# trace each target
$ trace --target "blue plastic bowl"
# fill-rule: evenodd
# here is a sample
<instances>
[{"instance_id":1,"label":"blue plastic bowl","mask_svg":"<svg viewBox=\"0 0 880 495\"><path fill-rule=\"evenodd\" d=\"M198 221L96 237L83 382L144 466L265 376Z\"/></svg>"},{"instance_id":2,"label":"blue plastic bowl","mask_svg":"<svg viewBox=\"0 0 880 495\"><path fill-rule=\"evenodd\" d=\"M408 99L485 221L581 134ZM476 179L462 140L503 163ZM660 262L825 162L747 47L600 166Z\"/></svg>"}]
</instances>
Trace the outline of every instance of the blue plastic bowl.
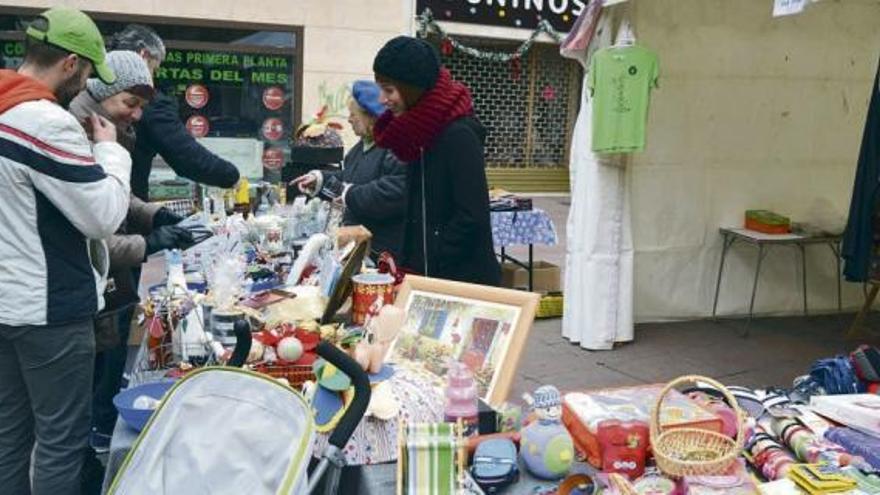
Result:
<instances>
[{"instance_id":1,"label":"blue plastic bowl","mask_svg":"<svg viewBox=\"0 0 880 495\"><path fill-rule=\"evenodd\" d=\"M123 420L132 428L139 432L145 427L154 410L144 409L137 409L132 406L134 402L138 397L145 395L160 401L165 394L174 384L173 380L164 381L144 384L123 390L113 398L113 402Z\"/></svg>"}]
</instances>

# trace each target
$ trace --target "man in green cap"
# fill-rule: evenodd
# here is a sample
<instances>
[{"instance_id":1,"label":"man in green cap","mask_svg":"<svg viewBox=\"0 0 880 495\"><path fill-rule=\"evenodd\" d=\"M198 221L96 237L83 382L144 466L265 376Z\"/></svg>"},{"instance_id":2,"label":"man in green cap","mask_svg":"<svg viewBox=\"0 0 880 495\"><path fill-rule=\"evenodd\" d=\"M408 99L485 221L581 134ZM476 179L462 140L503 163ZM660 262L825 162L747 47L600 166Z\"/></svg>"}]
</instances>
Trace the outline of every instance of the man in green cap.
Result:
<instances>
[{"instance_id":1,"label":"man in green cap","mask_svg":"<svg viewBox=\"0 0 880 495\"><path fill-rule=\"evenodd\" d=\"M95 24L84 13L68 8L53 8L40 15L27 29L25 60L18 71L0 70L0 226L0 368L0 492L11 494L79 494L79 474L88 440L92 379L95 347L93 317L102 306L108 259L104 239L113 234L124 219L129 205L131 156L117 143L114 124L93 114L88 120L95 143L92 147L80 122L64 108L84 87L91 72L111 84L116 77L105 64L105 44Z\"/></svg>"}]
</instances>

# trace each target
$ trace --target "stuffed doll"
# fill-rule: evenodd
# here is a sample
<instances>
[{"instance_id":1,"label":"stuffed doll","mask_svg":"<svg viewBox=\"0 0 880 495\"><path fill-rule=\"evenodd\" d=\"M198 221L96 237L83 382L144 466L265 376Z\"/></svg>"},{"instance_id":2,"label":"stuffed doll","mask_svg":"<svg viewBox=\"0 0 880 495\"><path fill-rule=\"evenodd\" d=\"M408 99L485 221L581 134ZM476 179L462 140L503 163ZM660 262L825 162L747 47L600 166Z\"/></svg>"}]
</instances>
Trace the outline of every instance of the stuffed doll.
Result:
<instances>
[{"instance_id":1,"label":"stuffed doll","mask_svg":"<svg viewBox=\"0 0 880 495\"><path fill-rule=\"evenodd\" d=\"M357 346L355 350L355 360L369 373L374 374L381 371L385 357L392 342L396 337L405 322L405 312L396 306L388 305L382 305L382 299L377 297L377 303L373 304L380 309L369 308L372 314L375 310L375 315L368 315L364 338Z\"/></svg>"}]
</instances>

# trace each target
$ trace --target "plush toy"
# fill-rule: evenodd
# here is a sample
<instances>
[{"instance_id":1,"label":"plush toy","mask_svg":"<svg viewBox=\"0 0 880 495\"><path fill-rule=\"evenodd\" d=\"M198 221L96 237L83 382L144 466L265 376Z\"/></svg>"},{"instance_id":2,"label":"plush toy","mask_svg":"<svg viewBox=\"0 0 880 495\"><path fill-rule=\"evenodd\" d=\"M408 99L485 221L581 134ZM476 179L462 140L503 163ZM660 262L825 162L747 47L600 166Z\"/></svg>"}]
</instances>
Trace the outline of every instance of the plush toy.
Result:
<instances>
[{"instance_id":1,"label":"plush toy","mask_svg":"<svg viewBox=\"0 0 880 495\"><path fill-rule=\"evenodd\" d=\"M295 261L288 276L287 285L298 285L303 274L309 266L314 265L317 261L322 250L332 248L332 243L330 239L326 234L320 233L311 236L302 249Z\"/></svg>"},{"instance_id":2,"label":"plush toy","mask_svg":"<svg viewBox=\"0 0 880 495\"><path fill-rule=\"evenodd\" d=\"M405 322L405 312L396 306L382 305L382 298L377 298L377 302L371 307L366 324L364 339L356 345L354 356L355 360L369 373L374 374L381 371L385 357L391 343L396 337Z\"/></svg>"},{"instance_id":3,"label":"plush toy","mask_svg":"<svg viewBox=\"0 0 880 495\"><path fill-rule=\"evenodd\" d=\"M574 451L573 442L570 435L561 422L561 397L557 387L546 385L537 389L532 396L524 397L530 404L537 419L521 431L521 446L520 455L527 469L536 477L549 480L555 480L564 477L569 471L574 459Z\"/></svg>"}]
</instances>

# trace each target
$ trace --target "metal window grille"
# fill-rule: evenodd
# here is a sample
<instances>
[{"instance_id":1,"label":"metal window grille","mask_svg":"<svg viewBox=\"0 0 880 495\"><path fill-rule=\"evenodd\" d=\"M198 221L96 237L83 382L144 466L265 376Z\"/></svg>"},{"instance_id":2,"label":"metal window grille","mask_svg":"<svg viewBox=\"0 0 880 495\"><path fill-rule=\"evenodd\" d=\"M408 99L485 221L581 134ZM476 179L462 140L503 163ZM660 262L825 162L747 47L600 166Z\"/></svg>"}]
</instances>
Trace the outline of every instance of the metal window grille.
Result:
<instances>
[{"instance_id":1,"label":"metal window grille","mask_svg":"<svg viewBox=\"0 0 880 495\"><path fill-rule=\"evenodd\" d=\"M442 60L455 79L467 85L473 94L476 115L488 130L485 154L488 167L508 169L567 167L572 130L580 101L582 70L576 62L559 56L557 45L535 44L521 63L518 77L510 63L481 60L457 51ZM469 38L461 42L485 51L511 52L518 46L518 42ZM439 46L439 39L433 39L434 43Z\"/></svg>"}]
</instances>

